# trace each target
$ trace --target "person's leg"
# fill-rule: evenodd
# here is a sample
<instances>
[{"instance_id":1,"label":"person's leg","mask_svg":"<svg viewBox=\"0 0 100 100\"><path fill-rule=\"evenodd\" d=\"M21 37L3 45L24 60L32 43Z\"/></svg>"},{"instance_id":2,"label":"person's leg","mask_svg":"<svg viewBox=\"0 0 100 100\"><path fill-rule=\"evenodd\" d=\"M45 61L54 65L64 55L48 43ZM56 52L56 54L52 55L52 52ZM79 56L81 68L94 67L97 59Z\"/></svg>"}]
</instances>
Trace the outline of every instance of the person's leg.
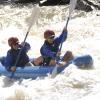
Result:
<instances>
[{"instance_id":1,"label":"person's leg","mask_svg":"<svg viewBox=\"0 0 100 100\"><path fill-rule=\"evenodd\" d=\"M30 62L32 63L32 64L37 66L42 64L43 62L43 57L41 56L37 58Z\"/></svg>"},{"instance_id":2,"label":"person's leg","mask_svg":"<svg viewBox=\"0 0 100 100\"><path fill-rule=\"evenodd\" d=\"M49 64L49 66L55 66L56 65L56 61L55 60L51 60Z\"/></svg>"},{"instance_id":3,"label":"person's leg","mask_svg":"<svg viewBox=\"0 0 100 100\"><path fill-rule=\"evenodd\" d=\"M62 60L63 62L67 62L73 59L74 57L71 51L67 51L63 57Z\"/></svg>"}]
</instances>

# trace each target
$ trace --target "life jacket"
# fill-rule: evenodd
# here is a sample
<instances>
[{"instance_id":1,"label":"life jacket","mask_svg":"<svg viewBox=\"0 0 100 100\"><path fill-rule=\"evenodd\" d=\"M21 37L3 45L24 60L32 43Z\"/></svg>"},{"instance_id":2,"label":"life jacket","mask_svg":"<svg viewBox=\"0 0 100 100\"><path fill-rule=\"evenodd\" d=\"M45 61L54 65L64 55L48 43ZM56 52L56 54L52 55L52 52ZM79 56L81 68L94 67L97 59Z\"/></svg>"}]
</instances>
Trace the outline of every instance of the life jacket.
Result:
<instances>
[{"instance_id":1,"label":"life jacket","mask_svg":"<svg viewBox=\"0 0 100 100\"><path fill-rule=\"evenodd\" d=\"M24 67L27 62L28 64L29 58L25 52L23 50L21 53L17 62L17 64L16 61L20 51L20 49L17 50L11 49L7 52L7 57L5 59L5 67L9 70L11 66L14 66L15 64L16 63L16 66L20 67Z\"/></svg>"},{"instance_id":2,"label":"life jacket","mask_svg":"<svg viewBox=\"0 0 100 100\"><path fill-rule=\"evenodd\" d=\"M51 50L49 51L57 53L59 49L59 47L58 42L57 44L55 40L52 44L51 44L46 41L45 40L44 46L46 46ZM52 58L52 57L47 56L43 56L43 66L48 66Z\"/></svg>"}]
</instances>

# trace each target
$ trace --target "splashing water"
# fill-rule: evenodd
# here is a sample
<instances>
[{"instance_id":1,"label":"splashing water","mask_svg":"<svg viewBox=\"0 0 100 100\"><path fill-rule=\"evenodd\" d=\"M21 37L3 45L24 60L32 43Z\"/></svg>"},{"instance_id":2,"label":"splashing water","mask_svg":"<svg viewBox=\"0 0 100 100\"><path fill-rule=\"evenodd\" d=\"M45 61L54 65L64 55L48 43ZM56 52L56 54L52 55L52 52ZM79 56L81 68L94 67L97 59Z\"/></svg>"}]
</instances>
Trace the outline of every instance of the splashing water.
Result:
<instances>
[{"instance_id":1,"label":"splashing water","mask_svg":"<svg viewBox=\"0 0 100 100\"><path fill-rule=\"evenodd\" d=\"M10 82L8 78L8 81L4 76L0 76L0 100L89 100L87 99L95 100L93 99L99 100L100 94L100 66L99 68L100 62L99 63L100 57L100 55L99 57L100 51L99 45L100 41L100 11L95 11L88 13L87 13L80 11L74 11L74 12L68 26L68 38L66 42L64 44L62 50L62 54L68 50L74 51L73 52L73 54L76 55L91 54L94 60L94 69L90 70L81 70L72 65L65 69L63 73L59 74L56 78L52 79L49 76L43 79L38 79L34 80L28 79L26 80L22 79L20 84L19 85L19 80L15 80ZM22 41L23 41L28 28L28 22L34 5L30 5L21 7L15 7L11 5L8 5L4 6L0 5L0 17L0 56L4 56L9 48L7 43L7 39L11 36L17 36L21 42ZM66 22L68 13L68 6L57 6L53 7L49 6L50 7L41 7L40 10L40 14L38 20L38 21L32 28L27 39L27 40L31 45L32 48L29 52L29 56L32 57L37 57L41 54L39 50L44 41L43 36L43 32L47 29L49 28L54 30L57 36L58 35L59 35L63 28ZM35 44L35 49L34 47Z\"/></svg>"}]
</instances>

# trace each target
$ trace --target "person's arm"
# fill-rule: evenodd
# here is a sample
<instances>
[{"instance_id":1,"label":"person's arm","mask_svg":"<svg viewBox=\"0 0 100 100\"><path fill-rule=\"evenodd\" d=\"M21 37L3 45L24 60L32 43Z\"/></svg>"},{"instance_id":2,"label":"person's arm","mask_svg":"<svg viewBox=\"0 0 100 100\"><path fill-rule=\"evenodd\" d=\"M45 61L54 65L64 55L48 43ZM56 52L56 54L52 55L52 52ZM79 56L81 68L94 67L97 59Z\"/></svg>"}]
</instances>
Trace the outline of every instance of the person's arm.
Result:
<instances>
[{"instance_id":1,"label":"person's arm","mask_svg":"<svg viewBox=\"0 0 100 100\"><path fill-rule=\"evenodd\" d=\"M7 53L7 55L5 59L5 67L7 70L11 70L10 69L13 63L13 58L11 53L10 52L9 50Z\"/></svg>"},{"instance_id":2,"label":"person's arm","mask_svg":"<svg viewBox=\"0 0 100 100\"><path fill-rule=\"evenodd\" d=\"M22 57L21 56L22 62L22 66L25 66L29 61L29 57L25 51L22 51L21 55Z\"/></svg>"},{"instance_id":3,"label":"person's arm","mask_svg":"<svg viewBox=\"0 0 100 100\"><path fill-rule=\"evenodd\" d=\"M67 38L67 34L68 34L66 27L65 27L62 32L60 36L55 39L60 43L64 42Z\"/></svg>"}]
</instances>

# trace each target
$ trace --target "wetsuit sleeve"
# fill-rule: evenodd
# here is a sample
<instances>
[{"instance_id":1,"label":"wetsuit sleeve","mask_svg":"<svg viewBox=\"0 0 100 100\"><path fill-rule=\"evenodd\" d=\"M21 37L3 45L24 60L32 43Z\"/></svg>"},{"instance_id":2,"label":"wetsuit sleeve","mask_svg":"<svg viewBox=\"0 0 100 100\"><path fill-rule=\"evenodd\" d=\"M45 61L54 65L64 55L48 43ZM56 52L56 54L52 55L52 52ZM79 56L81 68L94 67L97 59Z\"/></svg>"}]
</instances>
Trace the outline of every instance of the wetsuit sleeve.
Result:
<instances>
[{"instance_id":1,"label":"wetsuit sleeve","mask_svg":"<svg viewBox=\"0 0 100 100\"><path fill-rule=\"evenodd\" d=\"M56 38L56 42L57 41L60 43L64 42L67 38L68 33L66 28L64 28L60 36Z\"/></svg>"}]
</instances>

